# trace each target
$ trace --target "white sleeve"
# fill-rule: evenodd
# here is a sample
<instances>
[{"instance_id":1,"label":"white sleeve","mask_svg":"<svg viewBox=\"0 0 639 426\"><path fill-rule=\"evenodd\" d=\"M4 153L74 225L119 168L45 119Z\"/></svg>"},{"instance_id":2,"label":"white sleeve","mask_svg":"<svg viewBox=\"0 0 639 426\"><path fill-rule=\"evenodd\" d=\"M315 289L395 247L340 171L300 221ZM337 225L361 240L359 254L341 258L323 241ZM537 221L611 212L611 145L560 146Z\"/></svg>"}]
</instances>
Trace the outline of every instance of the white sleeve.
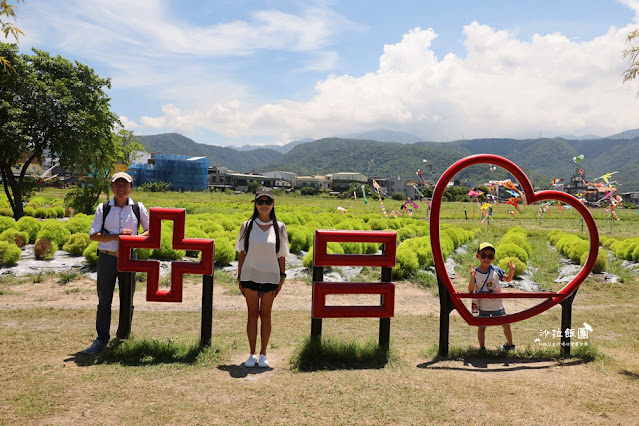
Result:
<instances>
[{"instance_id":1,"label":"white sleeve","mask_svg":"<svg viewBox=\"0 0 639 426\"><path fill-rule=\"evenodd\" d=\"M286 227L284 223L278 221L279 230L280 234L280 249L277 254L277 258L284 257L288 256L289 252L289 247L288 236Z\"/></svg>"},{"instance_id":2,"label":"white sleeve","mask_svg":"<svg viewBox=\"0 0 639 426\"><path fill-rule=\"evenodd\" d=\"M89 235L93 235L97 233L101 232L102 225L103 221L103 203L99 203L96 209L96 211L94 215L93 221L90 228Z\"/></svg>"}]
</instances>

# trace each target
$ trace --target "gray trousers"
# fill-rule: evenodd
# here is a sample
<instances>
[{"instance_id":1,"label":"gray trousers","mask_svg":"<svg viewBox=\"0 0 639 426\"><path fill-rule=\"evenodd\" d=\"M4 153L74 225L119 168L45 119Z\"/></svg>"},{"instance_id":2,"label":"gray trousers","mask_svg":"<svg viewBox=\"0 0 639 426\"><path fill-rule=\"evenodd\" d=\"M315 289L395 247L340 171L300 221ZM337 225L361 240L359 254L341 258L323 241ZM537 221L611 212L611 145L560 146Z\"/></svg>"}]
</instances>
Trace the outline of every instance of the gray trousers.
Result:
<instances>
[{"instance_id":1,"label":"gray trousers","mask_svg":"<svg viewBox=\"0 0 639 426\"><path fill-rule=\"evenodd\" d=\"M96 323L97 339L106 344L110 339L111 309L116 279L118 281L120 297L120 315L117 333L117 338L128 338L130 333L133 310L133 295L135 291L136 277L136 272L118 272L117 265L118 258L104 253L99 253L97 268L97 283L98 305L96 319ZM131 257L135 259L135 251Z\"/></svg>"}]
</instances>

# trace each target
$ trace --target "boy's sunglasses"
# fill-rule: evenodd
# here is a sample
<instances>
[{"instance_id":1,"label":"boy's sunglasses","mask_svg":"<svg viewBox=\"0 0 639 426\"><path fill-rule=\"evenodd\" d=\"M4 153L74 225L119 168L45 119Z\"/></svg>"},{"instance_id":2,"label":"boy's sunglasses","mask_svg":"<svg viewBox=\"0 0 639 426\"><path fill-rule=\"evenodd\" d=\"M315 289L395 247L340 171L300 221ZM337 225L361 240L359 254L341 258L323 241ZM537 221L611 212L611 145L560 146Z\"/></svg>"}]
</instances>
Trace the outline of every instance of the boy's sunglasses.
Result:
<instances>
[{"instance_id":1,"label":"boy's sunglasses","mask_svg":"<svg viewBox=\"0 0 639 426\"><path fill-rule=\"evenodd\" d=\"M268 199L259 199L255 200L256 204L258 205L262 205L266 204L267 205L271 205L273 204L273 200L270 198L266 198Z\"/></svg>"},{"instance_id":2,"label":"boy's sunglasses","mask_svg":"<svg viewBox=\"0 0 639 426\"><path fill-rule=\"evenodd\" d=\"M482 259L484 259L489 258L487 259L492 260L494 258L494 254L492 253L481 253L480 255Z\"/></svg>"}]
</instances>

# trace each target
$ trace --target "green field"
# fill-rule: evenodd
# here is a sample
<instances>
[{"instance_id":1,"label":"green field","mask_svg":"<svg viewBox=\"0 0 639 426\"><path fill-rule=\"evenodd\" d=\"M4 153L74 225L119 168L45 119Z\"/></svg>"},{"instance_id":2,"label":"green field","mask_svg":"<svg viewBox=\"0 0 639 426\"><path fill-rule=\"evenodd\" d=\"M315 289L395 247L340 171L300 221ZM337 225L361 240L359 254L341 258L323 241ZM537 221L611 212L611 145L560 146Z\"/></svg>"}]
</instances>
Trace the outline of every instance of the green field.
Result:
<instances>
[{"instance_id":1,"label":"green field","mask_svg":"<svg viewBox=\"0 0 639 426\"><path fill-rule=\"evenodd\" d=\"M231 275L216 269L212 347L199 351L200 314L197 309L183 310L176 306L149 309L141 300L134 319L132 339L112 346L96 358L83 356L80 351L92 341L96 298L91 280L72 274L0 278L0 362L3 367L3 391L0 400L0 424L104 423L113 424L295 423L299 424L464 423L495 424L598 423L630 424L639 422L639 331L637 327L639 281L629 265L610 254L607 270L621 279L611 283L603 273L591 276L582 284L575 299L572 322L575 329L590 325L589 337L572 341L589 344L572 349L573 357L562 359L552 331L560 327L561 308L557 307L512 326L517 351L510 356L495 349L504 341L500 328L490 328L487 334L488 354L477 352L476 328L468 326L454 311L451 315L450 358L437 357L439 318L437 288L423 269L397 282L396 316L391 320L391 344L386 359L371 361L366 352L377 341L377 319L325 319L323 335L337 342L351 343L357 354L344 353L341 363L313 361L300 368L299 357L310 331L310 280L287 282L274 306L273 331L269 352L272 369L247 369L240 365L246 357L245 314ZM481 224L476 204L445 203L442 210L442 228L460 228L474 235L452 256L458 265L453 283L461 289L468 283L467 273L477 241L499 242L510 228L524 228L531 251L527 265L536 268L532 278L544 287L557 291L563 284L555 283L560 255L548 242L547 234L555 229L585 237L574 211L554 208L540 220L535 206L526 207L513 218L503 205L497 206L490 224ZM250 216L252 196L211 193L180 194L134 192L132 197L150 207L183 207L191 217L229 218L229 227ZM300 222L298 227L335 217L334 224L349 220L360 224L382 219L376 200L341 202L348 211L345 216L335 212L340 199L288 196L277 197L277 214ZM638 237L636 210L618 209L619 220L611 224L602 208L592 210L600 235L623 241ZM387 225L410 241L413 231L428 234L425 203L411 219L389 219ZM186 281L185 290L197 296L201 284L193 276ZM377 280L379 270L364 270L357 280ZM53 199L65 196L61 191L46 191L37 195ZM400 205L388 198L384 203L388 212ZM145 296L142 282L135 298Z\"/></svg>"}]
</instances>

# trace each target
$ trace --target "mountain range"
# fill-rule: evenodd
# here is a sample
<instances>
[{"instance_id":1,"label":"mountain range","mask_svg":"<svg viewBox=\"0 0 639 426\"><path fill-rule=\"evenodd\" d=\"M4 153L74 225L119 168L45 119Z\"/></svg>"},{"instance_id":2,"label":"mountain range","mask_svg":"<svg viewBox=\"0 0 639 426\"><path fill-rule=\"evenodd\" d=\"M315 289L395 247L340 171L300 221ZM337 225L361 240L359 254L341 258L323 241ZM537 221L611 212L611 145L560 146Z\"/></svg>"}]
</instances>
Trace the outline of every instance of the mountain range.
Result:
<instances>
[{"instance_id":1,"label":"mountain range","mask_svg":"<svg viewBox=\"0 0 639 426\"><path fill-rule=\"evenodd\" d=\"M141 136L140 141L150 153L176 154L194 156L208 156L211 166L223 166L235 171L248 172L262 172L276 170L295 172L299 175L325 174L337 172L359 172L368 176L390 178L417 179L416 170L421 169L426 179L436 181L446 168L459 159L472 154L488 153L502 156L512 161L525 171L534 186L547 187L552 179L561 178L567 183L577 168L584 169L586 181L591 181L606 173L617 172L613 177L619 184L619 192L639 191L639 130L630 130L607 138L580 140L569 140L561 138L542 138L521 140L504 138L463 140L448 142L425 142L403 143L347 138L328 138L310 141L296 141L281 147L281 151L268 146L250 150L241 150L197 143L190 139L176 133ZM461 171L459 177L476 184L508 177L507 172L499 168L493 173L487 165L477 165ZM585 159L577 165L572 158L582 154Z\"/></svg>"}]
</instances>

